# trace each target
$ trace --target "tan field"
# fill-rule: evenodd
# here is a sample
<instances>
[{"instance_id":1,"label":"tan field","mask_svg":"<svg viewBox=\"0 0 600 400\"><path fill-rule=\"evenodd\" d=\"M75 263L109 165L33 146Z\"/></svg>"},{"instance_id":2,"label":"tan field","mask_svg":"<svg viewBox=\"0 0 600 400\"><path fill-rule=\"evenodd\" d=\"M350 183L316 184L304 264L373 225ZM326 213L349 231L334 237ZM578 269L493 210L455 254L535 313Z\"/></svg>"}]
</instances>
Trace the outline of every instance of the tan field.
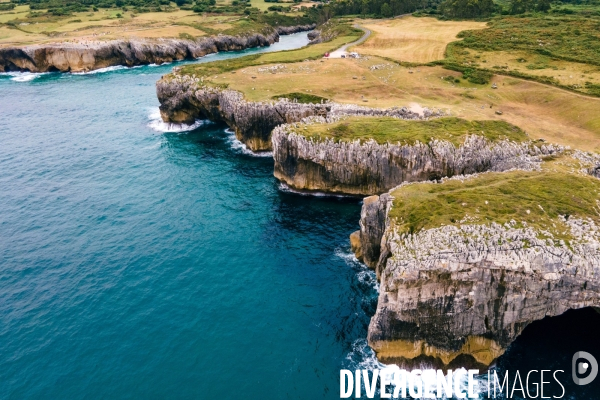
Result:
<instances>
[{"instance_id":1,"label":"tan field","mask_svg":"<svg viewBox=\"0 0 600 400\"><path fill-rule=\"evenodd\" d=\"M420 18L408 16L395 19L380 21L365 21L362 26L372 31L372 36L364 43L351 49L362 54L381 56L399 61L407 62L424 63L443 59L446 47L449 43L457 40L456 36L460 31L486 28L486 23L469 21L442 21L432 18Z\"/></svg>"},{"instance_id":2,"label":"tan field","mask_svg":"<svg viewBox=\"0 0 600 400\"><path fill-rule=\"evenodd\" d=\"M228 83L230 88L242 91L249 100L268 100L275 96L295 92L304 92L324 97L338 102L360 104L371 107L408 106L418 111L421 107L439 108L455 116L467 119L501 119L521 127L533 139L543 138L551 142L587 150L600 151L600 99L580 95L554 87L511 77L495 76L493 80L499 89L492 89L490 85L475 85L461 79L459 83L454 82L462 74L437 67L407 68L372 56L369 60L341 59L310 61L292 64L283 64L277 69L270 69L266 66L243 68L235 74L223 74L210 80L216 83ZM503 115L497 115L495 111L501 111Z\"/></svg>"}]
</instances>

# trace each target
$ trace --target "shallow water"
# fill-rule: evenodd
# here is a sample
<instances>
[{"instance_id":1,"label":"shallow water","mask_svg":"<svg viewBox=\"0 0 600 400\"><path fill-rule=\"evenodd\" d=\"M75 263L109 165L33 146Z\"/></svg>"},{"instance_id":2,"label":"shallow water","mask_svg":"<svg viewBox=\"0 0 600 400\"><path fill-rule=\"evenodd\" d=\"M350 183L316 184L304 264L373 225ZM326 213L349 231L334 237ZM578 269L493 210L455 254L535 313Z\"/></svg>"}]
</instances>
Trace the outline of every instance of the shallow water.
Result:
<instances>
[{"instance_id":1,"label":"shallow water","mask_svg":"<svg viewBox=\"0 0 600 400\"><path fill-rule=\"evenodd\" d=\"M350 254L348 235L358 228L360 204L354 199L302 196L284 191L272 175L272 159L254 156L221 125L200 121L192 127L164 124L158 116L155 83L172 65L128 69L118 68L87 74L0 74L0 263L0 399L217 398L229 399L339 399L339 369L379 367L366 343L367 324L376 306L376 283L373 275ZM307 42L305 34L290 35L271 48L207 56L203 61L302 46Z\"/></svg>"}]
</instances>

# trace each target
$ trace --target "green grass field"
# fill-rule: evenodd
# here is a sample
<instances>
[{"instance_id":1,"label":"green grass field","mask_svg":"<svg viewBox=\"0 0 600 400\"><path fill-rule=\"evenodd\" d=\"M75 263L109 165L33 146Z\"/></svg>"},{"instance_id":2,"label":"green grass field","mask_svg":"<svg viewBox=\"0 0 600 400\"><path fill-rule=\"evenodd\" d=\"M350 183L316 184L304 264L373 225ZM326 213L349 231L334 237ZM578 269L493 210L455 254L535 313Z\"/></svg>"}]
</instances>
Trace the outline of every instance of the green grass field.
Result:
<instances>
[{"instance_id":1,"label":"green grass field","mask_svg":"<svg viewBox=\"0 0 600 400\"><path fill-rule=\"evenodd\" d=\"M487 173L464 181L450 180L440 184L434 183L424 183L405 186L391 192L394 200L390 216L402 232L411 233L444 225L459 225L461 220L468 215L474 224L485 224L493 222L502 224L514 219L521 227L523 222L539 230L548 230L556 238L568 239L569 235L565 232L566 226L558 220L558 216L599 219L596 210L600 189L600 180L591 176L567 172L563 169L546 169L541 172L514 171L503 173Z\"/></svg>"},{"instance_id":2,"label":"green grass field","mask_svg":"<svg viewBox=\"0 0 600 400\"><path fill-rule=\"evenodd\" d=\"M520 128L503 121L469 121L453 117L434 119L427 121L414 121L404 120L388 117L350 117L334 123L326 124L314 124L295 129L297 133L310 138L319 139L330 138L336 141L353 141L358 139L362 142L372 139L381 144L390 143L413 144L418 141L426 144L435 139L448 141L458 146L463 143L466 136L474 134L486 137L493 142L505 139L519 142L529 140L528 136Z\"/></svg>"},{"instance_id":3,"label":"green grass field","mask_svg":"<svg viewBox=\"0 0 600 400\"><path fill-rule=\"evenodd\" d=\"M600 96L600 14L565 16L535 14L527 16L513 16L493 19L487 29L460 32L459 36L462 40L450 44L446 51L446 58L443 63L448 66L461 69L483 69L496 73L526 78L595 96Z\"/></svg>"}]
</instances>

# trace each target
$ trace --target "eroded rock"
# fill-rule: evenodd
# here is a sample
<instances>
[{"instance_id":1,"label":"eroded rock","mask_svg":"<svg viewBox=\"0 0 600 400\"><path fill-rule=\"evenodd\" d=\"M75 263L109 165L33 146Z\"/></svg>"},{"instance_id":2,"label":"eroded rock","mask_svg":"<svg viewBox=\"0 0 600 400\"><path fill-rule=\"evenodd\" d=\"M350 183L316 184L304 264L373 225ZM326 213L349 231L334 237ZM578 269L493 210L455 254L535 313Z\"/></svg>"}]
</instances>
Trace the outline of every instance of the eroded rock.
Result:
<instances>
[{"instance_id":1,"label":"eroded rock","mask_svg":"<svg viewBox=\"0 0 600 400\"><path fill-rule=\"evenodd\" d=\"M275 164L275 177L297 190L366 195L383 193L404 182L416 182L487 171L505 171L513 168L528 169L538 169L542 156L562 152L561 146L547 145L537 146L530 142L519 143L506 140L492 142L481 136L469 135L461 146L456 146L446 140L434 140L428 143L402 144L386 143L381 145L373 140L365 141L335 141L331 139L320 140L308 138L297 132L299 125L285 125L275 128L272 139ZM332 113L338 112L332 108Z\"/></svg>"}]
</instances>

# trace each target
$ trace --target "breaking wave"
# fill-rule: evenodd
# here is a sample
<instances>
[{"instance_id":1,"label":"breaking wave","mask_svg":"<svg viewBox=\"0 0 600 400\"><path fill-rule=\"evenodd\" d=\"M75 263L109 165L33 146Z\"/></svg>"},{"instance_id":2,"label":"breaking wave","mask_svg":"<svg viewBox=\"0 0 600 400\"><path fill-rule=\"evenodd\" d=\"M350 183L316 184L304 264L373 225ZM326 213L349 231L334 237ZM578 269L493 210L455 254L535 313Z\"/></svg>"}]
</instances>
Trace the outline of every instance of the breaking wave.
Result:
<instances>
[{"instance_id":1,"label":"breaking wave","mask_svg":"<svg viewBox=\"0 0 600 400\"><path fill-rule=\"evenodd\" d=\"M43 73L21 72L7 72L5 73L0 73L0 76L8 76L11 81L22 82L28 82L33 80L46 74L48 73Z\"/></svg>"},{"instance_id":2,"label":"breaking wave","mask_svg":"<svg viewBox=\"0 0 600 400\"><path fill-rule=\"evenodd\" d=\"M70 74L75 75L90 75L109 72L125 69L129 68L128 67L120 65L116 66L112 66L103 68L96 69L91 71L81 72L73 72Z\"/></svg>"},{"instance_id":3,"label":"breaking wave","mask_svg":"<svg viewBox=\"0 0 600 400\"><path fill-rule=\"evenodd\" d=\"M298 194L304 196L326 197L345 198L356 198L356 196L340 194L329 193L321 192L309 192L296 190L291 188L285 183L281 182L279 186L279 190L283 192L290 193Z\"/></svg>"},{"instance_id":4,"label":"breaking wave","mask_svg":"<svg viewBox=\"0 0 600 400\"><path fill-rule=\"evenodd\" d=\"M149 115L150 122L146 125L157 132L166 133L175 133L191 131L203 125L209 121L202 120L197 120L191 125L186 124L168 123L163 121L160 115L160 112L158 108L153 108Z\"/></svg>"},{"instance_id":5,"label":"breaking wave","mask_svg":"<svg viewBox=\"0 0 600 400\"><path fill-rule=\"evenodd\" d=\"M266 151L264 152L254 152L246 147L247 146L236 138L234 133L229 127L223 131L227 134L227 139L233 149L237 152L247 155L258 157L273 157L273 152Z\"/></svg>"}]
</instances>

